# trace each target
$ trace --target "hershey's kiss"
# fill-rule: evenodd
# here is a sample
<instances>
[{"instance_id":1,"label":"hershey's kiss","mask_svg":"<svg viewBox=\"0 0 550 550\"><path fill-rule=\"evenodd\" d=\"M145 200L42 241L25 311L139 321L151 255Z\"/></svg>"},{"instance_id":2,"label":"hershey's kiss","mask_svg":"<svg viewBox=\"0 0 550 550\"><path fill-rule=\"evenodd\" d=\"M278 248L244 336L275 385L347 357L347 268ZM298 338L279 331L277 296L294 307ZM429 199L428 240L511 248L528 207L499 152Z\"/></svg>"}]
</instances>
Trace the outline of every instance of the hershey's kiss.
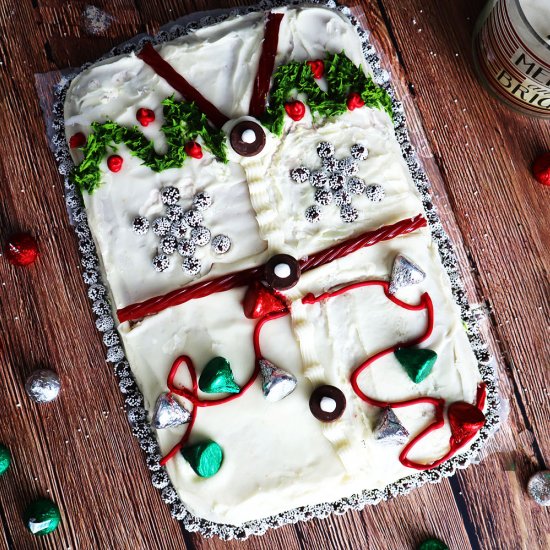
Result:
<instances>
[{"instance_id":1,"label":"hershey's kiss","mask_svg":"<svg viewBox=\"0 0 550 550\"><path fill-rule=\"evenodd\" d=\"M430 538L423 541L417 548L417 550L449 550L449 548L444 542L439 539L435 538Z\"/></svg>"},{"instance_id":2,"label":"hershey's kiss","mask_svg":"<svg viewBox=\"0 0 550 550\"><path fill-rule=\"evenodd\" d=\"M176 427L189 422L191 415L189 411L178 403L171 393L167 392L161 394L157 399L153 413L153 425L155 429L160 429Z\"/></svg>"},{"instance_id":3,"label":"hershey's kiss","mask_svg":"<svg viewBox=\"0 0 550 550\"><path fill-rule=\"evenodd\" d=\"M544 470L536 473L529 480L527 487L528 493L533 500L540 505L545 506L550 506L550 470Z\"/></svg>"},{"instance_id":4,"label":"hershey's kiss","mask_svg":"<svg viewBox=\"0 0 550 550\"><path fill-rule=\"evenodd\" d=\"M395 350L394 354L396 358L403 367L412 381L417 384L421 382L430 374L437 359L437 353L431 349L410 347L408 348L399 348Z\"/></svg>"},{"instance_id":5,"label":"hershey's kiss","mask_svg":"<svg viewBox=\"0 0 550 550\"><path fill-rule=\"evenodd\" d=\"M223 357L218 356L210 360L205 367L199 378L199 386L200 390L206 393L229 393L234 394L239 393L241 389L234 380L233 373L228 360Z\"/></svg>"},{"instance_id":6,"label":"hershey's kiss","mask_svg":"<svg viewBox=\"0 0 550 550\"><path fill-rule=\"evenodd\" d=\"M8 448L0 442L0 476L2 476L8 469L11 463L11 454Z\"/></svg>"},{"instance_id":7,"label":"hershey's kiss","mask_svg":"<svg viewBox=\"0 0 550 550\"><path fill-rule=\"evenodd\" d=\"M393 264L389 289L389 294L395 294L395 292L401 288L420 283L425 279L426 275L416 264L403 255L400 254L396 256Z\"/></svg>"},{"instance_id":8,"label":"hershey's kiss","mask_svg":"<svg viewBox=\"0 0 550 550\"><path fill-rule=\"evenodd\" d=\"M409 433L401 423L391 407L388 406L383 409L378 417L376 425L374 429L374 438L384 444L397 445L404 444L407 440Z\"/></svg>"},{"instance_id":9,"label":"hershey's kiss","mask_svg":"<svg viewBox=\"0 0 550 550\"><path fill-rule=\"evenodd\" d=\"M25 384L25 390L28 396L36 403L46 403L52 401L57 398L61 387L60 379L56 373L47 369L42 369L34 372L29 376Z\"/></svg>"},{"instance_id":10,"label":"hershey's kiss","mask_svg":"<svg viewBox=\"0 0 550 550\"><path fill-rule=\"evenodd\" d=\"M289 372L276 366L268 360L260 359L259 362L260 371L263 379L262 387L265 398L271 402L276 402L283 399L293 392L297 384L296 378Z\"/></svg>"},{"instance_id":11,"label":"hershey's kiss","mask_svg":"<svg viewBox=\"0 0 550 550\"><path fill-rule=\"evenodd\" d=\"M223 461L223 452L221 447L215 442L211 440L206 440L199 443L185 447L181 450L181 454L190 465L197 475L204 478L209 478L216 474L219 470Z\"/></svg>"}]
</instances>

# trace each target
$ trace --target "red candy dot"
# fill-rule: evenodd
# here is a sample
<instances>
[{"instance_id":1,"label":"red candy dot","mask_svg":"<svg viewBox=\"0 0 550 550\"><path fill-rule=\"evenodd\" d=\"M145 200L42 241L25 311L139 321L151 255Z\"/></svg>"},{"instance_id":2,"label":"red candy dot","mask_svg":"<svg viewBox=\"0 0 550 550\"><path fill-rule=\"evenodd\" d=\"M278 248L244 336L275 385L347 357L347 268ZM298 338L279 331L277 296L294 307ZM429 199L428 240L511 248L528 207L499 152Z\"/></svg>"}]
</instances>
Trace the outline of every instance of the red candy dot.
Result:
<instances>
[{"instance_id":1,"label":"red candy dot","mask_svg":"<svg viewBox=\"0 0 550 550\"><path fill-rule=\"evenodd\" d=\"M361 98L361 96L357 93L351 93L348 97L347 102L347 106L350 111L363 107L365 103Z\"/></svg>"},{"instance_id":2,"label":"red candy dot","mask_svg":"<svg viewBox=\"0 0 550 550\"><path fill-rule=\"evenodd\" d=\"M197 159L201 159L203 155L202 149L200 145L196 142L192 141L185 144L185 152L191 157Z\"/></svg>"},{"instance_id":3,"label":"red candy dot","mask_svg":"<svg viewBox=\"0 0 550 550\"><path fill-rule=\"evenodd\" d=\"M108 157L107 161L107 165L110 171L114 172L118 172L121 170L123 163L123 159L121 156L117 155L112 155Z\"/></svg>"},{"instance_id":4,"label":"red candy dot","mask_svg":"<svg viewBox=\"0 0 550 550\"><path fill-rule=\"evenodd\" d=\"M285 103L285 110L288 115L292 120L297 121L301 120L304 116L306 111L305 105L300 101L294 101Z\"/></svg>"},{"instance_id":5,"label":"red candy dot","mask_svg":"<svg viewBox=\"0 0 550 550\"><path fill-rule=\"evenodd\" d=\"M25 266L31 264L36 260L38 253L37 241L31 235L24 233L18 233L9 237L8 241L5 248L5 255L9 263L16 266Z\"/></svg>"},{"instance_id":6,"label":"red candy dot","mask_svg":"<svg viewBox=\"0 0 550 550\"><path fill-rule=\"evenodd\" d=\"M537 157L534 162L532 166L532 171L533 175L538 182L546 186L550 186L550 152L545 152Z\"/></svg>"},{"instance_id":7,"label":"red candy dot","mask_svg":"<svg viewBox=\"0 0 550 550\"><path fill-rule=\"evenodd\" d=\"M86 143L87 140L85 135L82 132L78 132L70 137L69 142L69 146L71 149L83 147Z\"/></svg>"},{"instance_id":8,"label":"red candy dot","mask_svg":"<svg viewBox=\"0 0 550 550\"><path fill-rule=\"evenodd\" d=\"M139 108L136 114L136 117L140 124L145 127L151 123L155 121L155 114L153 110L145 108Z\"/></svg>"},{"instance_id":9,"label":"red candy dot","mask_svg":"<svg viewBox=\"0 0 550 550\"><path fill-rule=\"evenodd\" d=\"M321 79L324 73L324 62L321 60L314 60L312 61L308 61L307 64L311 69L312 72L315 79Z\"/></svg>"}]
</instances>

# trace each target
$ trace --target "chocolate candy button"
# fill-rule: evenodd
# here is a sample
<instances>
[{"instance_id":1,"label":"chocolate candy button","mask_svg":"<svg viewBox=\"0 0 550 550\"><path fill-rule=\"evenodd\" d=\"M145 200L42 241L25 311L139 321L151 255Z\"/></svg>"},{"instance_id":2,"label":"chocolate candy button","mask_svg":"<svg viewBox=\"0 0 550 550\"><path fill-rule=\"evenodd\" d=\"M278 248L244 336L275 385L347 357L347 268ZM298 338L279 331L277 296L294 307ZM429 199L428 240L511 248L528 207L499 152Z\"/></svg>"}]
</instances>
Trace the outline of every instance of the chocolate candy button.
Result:
<instances>
[{"instance_id":1,"label":"chocolate candy button","mask_svg":"<svg viewBox=\"0 0 550 550\"><path fill-rule=\"evenodd\" d=\"M266 142L266 136L264 131L260 125L253 121L245 120L235 125L230 134L230 143L232 147L239 155L247 157L254 156L262 151Z\"/></svg>"},{"instance_id":2,"label":"chocolate candy button","mask_svg":"<svg viewBox=\"0 0 550 550\"><path fill-rule=\"evenodd\" d=\"M323 385L314 390L310 397L309 403L310 409L314 417L323 422L331 422L336 420L341 417L346 407L346 399L342 391L337 387L329 385Z\"/></svg>"},{"instance_id":3,"label":"chocolate candy button","mask_svg":"<svg viewBox=\"0 0 550 550\"><path fill-rule=\"evenodd\" d=\"M276 254L266 263L264 275L268 286L276 290L285 290L294 286L299 280L301 272L298 261L293 257L287 254Z\"/></svg>"}]
</instances>

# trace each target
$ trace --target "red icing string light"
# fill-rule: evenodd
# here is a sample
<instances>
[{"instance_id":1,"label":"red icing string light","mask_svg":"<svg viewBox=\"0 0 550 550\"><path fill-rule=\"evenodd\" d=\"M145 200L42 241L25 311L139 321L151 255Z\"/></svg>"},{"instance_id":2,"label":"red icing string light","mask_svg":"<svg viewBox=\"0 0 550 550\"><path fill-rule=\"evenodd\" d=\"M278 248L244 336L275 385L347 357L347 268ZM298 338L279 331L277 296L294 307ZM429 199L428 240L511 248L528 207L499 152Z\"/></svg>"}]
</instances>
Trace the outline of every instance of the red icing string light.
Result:
<instances>
[{"instance_id":1,"label":"red icing string light","mask_svg":"<svg viewBox=\"0 0 550 550\"><path fill-rule=\"evenodd\" d=\"M241 286L247 286L253 281L259 279L265 270L264 265L225 275L206 281L202 281L138 303L127 306L118 310L117 315L120 322L130 321L136 321L146 316L155 314L167 308L182 304L192 299L202 298L218 292L223 292ZM300 261L301 273L316 268L352 253L362 248L371 246L379 242L392 239L398 236L408 234L428 225L425 218L420 214L412 218L408 218L349 239L337 245L311 255Z\"/></svg>"},{"instance_id":2,"label":"red icing string light","mask_svg":"<svg viewBox=\"0 0 550 550\"><path fill-rule=\"evenodd\" d=\"M267 96L272 75L277 51L279 30L284 14L280 13L269 13L265 24L264 35L264 39L259 61L257 74L254 83L252 95L249 108L249 114L254 117L258 118L264 113L266 104Z\"/></svg>"},{"instance_id":3,"label":"red icing string light","mask_svg":"<svg viewBox=\"0 0 550 550\"><path fill-rule=\"evenodd\" d=\"M259 319L254 329L253 338L253 342L255 357L255 367L252 374L248 380L241 388L239 393L216 399L201 399L198 395L198 386L196 370L190 357L183 355L177 358L174 362L169 373L167 381L167 385L170 392L186 399L193 404L191 415L185 434L178 444L176 445L161 459L160 464L164 465L179 452L188 441L196 419L198 407L210 407L224 404L234 400L241 396L252 386L260 371L259 366L259 360L263 358L261 353L260 338L261 331L264 325L268 322L286 316L289 312L288 308L282 311L270 313ZM176 387L174 380L182 364L186 366L191 378L191 389Z\"/></svg>"},{"instance_id":4,"label":"red icing string light","mask_svg":"<svg viewBox=\"0 0 550 550\"><path fill-rule=\"evenodd\" d=\"M216 127L220 128L230 119L222 113L195 88L165 60L161 56L149 42L142 49L137 56L146 63L161 77L171 86L176 90L188 101L192 101L196 103L198 107Z\"/></svg>"}]
</instances>

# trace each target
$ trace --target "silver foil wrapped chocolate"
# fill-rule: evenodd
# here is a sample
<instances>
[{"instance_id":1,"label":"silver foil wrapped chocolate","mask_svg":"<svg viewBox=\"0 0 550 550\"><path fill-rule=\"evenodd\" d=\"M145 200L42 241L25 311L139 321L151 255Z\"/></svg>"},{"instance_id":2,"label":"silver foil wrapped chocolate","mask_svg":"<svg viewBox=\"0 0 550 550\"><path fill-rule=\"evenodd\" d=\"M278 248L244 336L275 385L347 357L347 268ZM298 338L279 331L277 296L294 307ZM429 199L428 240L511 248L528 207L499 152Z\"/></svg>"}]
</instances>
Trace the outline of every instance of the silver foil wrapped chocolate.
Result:
<instances>
[{"instance_id":1,"label":"silver foil wrapped chocolate","mask_svg":"<svg viewBox=\"0 0 550 550\"><path fill-rule=\"evenodd\" d=\"M57 374L51 370L47 369L41 369L32 373L28 378L25 384L25 390L28 396L36 403L46 403L56 399L61 388L61 383Z\"/></svg>"},{"instance_id":2,"label":"silver foil wrapped chocolate","mask_svg":"<svg viewBox=\"0 0 550 550\"><path fill-rule=\"evenodd\" d=\"M290 373L276 366L268 360L262 359L258 361L263 381L262 386L263 392L266 399L271 402L276 402L283 399L293 392L297 384L296 378Z\"/></svg>"},{"instance_id":3,"label":"silver foil wrapped chocolate","mask_svg":"<svg viewBox=\"0 0 550 550\"><path fill-rule=\"evenodd\" d=\"M152 422L155 429L160 429L176 427L189 422L191 414L188 410L177 402L171 393L163 393L158 398L155 405Z\"/></svg>"},{"instance_id":4,"label":"silver foil wrapped chocolate","mask_svg":"<svg viewBox=\"0 0 550 550\"><path fill-rule=\"evenodd\" d=\"M536 473L529 480L527 487L528 492L531 498L538 504L542 506L550 506L550 470L544 470Z\"/></svg>"},{"instance_id":5,"label":"silver foil wrapped chocolate","mask_svg":"<svg viewBox=\"0 0 550 550\"><path fill-rule=\"evenodd\" d=\"M401 288L420 283L425 279L426 275L422 269L409 259L403 255L400 254L396 256L393 264L389 289L389 294L395 294L395 292Z\"/></svg>"},{"instance_id":6,"label":"silver foil wrapped chocolate","mask_svg":"<svg viewBox=\"0 0 550 550\"><path fill-rule=\"evenodd\" d=\"M409 436L409 433L401 423L398 418L390 407L385 407L381 412L378 418L374 431L374 438L384 444L395 445L404 444Z\"/></svg>"}]
</instances>

